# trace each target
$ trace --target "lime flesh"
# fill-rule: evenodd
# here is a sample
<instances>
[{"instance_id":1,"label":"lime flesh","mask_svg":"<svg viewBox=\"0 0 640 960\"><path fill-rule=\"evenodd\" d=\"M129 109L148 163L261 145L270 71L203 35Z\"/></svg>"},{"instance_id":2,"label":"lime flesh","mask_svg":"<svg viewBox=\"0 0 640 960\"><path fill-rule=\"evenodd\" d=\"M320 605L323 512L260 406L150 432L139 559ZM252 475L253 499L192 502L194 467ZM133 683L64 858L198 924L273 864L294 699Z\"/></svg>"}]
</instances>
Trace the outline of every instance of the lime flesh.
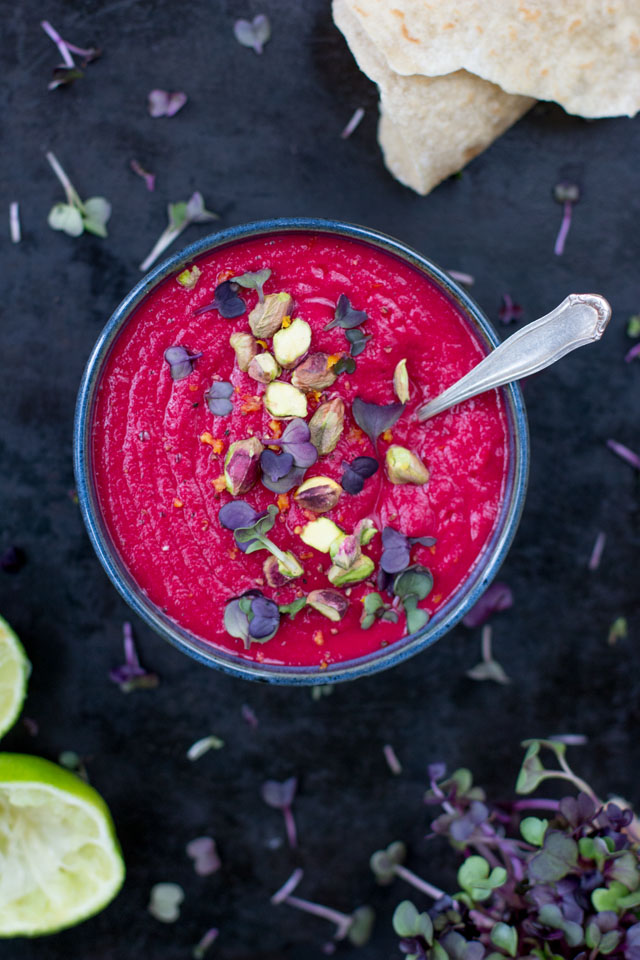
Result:
<instances>
[{"instance_id":1,"label":"lime flesh","mask_svg":"<svg viewBox=\"0 0 640 960\"><path fill-rule=\"evenodd\" d=\"M13 726L19 715L26 695L27 680L31 671L31 665L22 646L15 633L6 621L0 616L0 738Z\"/></svg>"},{"instance_id":2,"label":"lime flesh","mask_svg":"<svg viewBox=\"0 0 640 960\"><path fill-rule=\"evenodd\" d=\"M124 864L110 813L103 799L94 789L70 772L44 759L20 754L0 753L0 937L35 936L53 932L74 925L98 912L110 902L119 890L124 879Z\"/></svg>"}]
</instances>

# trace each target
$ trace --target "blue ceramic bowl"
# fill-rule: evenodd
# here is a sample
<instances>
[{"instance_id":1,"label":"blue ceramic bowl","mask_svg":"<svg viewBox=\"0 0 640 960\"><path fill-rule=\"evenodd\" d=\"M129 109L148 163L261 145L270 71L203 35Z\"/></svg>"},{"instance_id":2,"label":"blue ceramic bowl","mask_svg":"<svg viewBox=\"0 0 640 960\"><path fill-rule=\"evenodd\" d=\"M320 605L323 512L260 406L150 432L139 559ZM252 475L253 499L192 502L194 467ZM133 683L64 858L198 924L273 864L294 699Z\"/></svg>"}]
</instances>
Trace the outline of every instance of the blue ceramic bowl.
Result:
<instances>
[{"instance_id":1,"label":"blue ceramic bowl","mask_svg":"<svg viewBox=\"0 0 640 960\"><path fill-rule=\"evenodd\" d=\"M299 218L261 221L231 228L199 240L150 271L119 305L102 332L90 356L79 391L74 426L74 463L80 507L89 536L102 564L113 584L136 613L163 637L201 663L244 678L282 684L322 684L358 678L394 666L432 645L456 624L477 601L496 574L512 542L522 510L527 483L529 452L527 421L521 391L514 383L502 389L508 423L509 465L504 497L496 527L466 581L421 631L374 653L324 669L260 664L217 649L181 627L154 605L131 577L117 551L101 515L94 482L90 441L95 395L110 349L133 311L160 282L177 273L196 258L240 240L284 232L311 231L354 239L388 252L423 273L449 296L461 309L473 329L490 350L500 342L494 329L476 303L441 269L408 246L374 230L337 221Z\"/></svg>"}]
</instances>

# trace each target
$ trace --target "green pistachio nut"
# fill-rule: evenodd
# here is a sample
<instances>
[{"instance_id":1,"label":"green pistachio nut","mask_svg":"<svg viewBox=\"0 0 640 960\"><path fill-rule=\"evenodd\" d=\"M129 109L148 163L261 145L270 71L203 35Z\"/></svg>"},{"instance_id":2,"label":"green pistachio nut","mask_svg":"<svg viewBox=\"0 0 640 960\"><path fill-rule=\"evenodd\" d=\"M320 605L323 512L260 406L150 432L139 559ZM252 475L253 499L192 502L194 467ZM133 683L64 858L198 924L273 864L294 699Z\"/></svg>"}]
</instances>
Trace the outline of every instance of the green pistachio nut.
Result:
<instances>
[{"instance_id":1,"label":"green pistachio nut","mask_svg":"<svg viewBox=\"0 0 640 960\"><path fill-rule=\"evenodd\" d=\"M422 485L428 482L429 472L423 463L416 455L406 448L398 445L391 445L387 450L385 460L387 476L392 484L409 484Z\"/></svg>"},{"instance_id":2,"label":"green pistachio nut","mask_svg":"<svg viewBox=\"0 0 640 960\"><path fill-rule=\"evenodd\" d=\"M371 518L367 517L359 521L355 528L354 533L358 536L360 544L364 546L371 542L378 533L379 532Z\"/></svg>"},{"instance_id":3,"label":"green pistachio nut","mask_svg":"<svg viewBox=\"0 0 640 960\"><path fill-rule=\"evenodd\" d=\"M338 397L319 406L309 422L310 436L311 441L318 451L319 456L329 455L335 448L344 430L344 416L345 410L343 400Z\"/></svg>"},{"instance_id":4,"label":"green pistachio nut","mask_svg":"<svg viewBox=\"0 0 640 960\"><path fill-rule=\"evenodd\" d=\"M342 594L339 591L328 588L326 589L320 589L310 592L307 598L307 604L328 618L336 622L342 620L346 613L349 606L349 600Z\"/></svg>"},{"instance_id":5,"label":"green pistachio nut","mask_svg":"<svg viewBox=\"0 0 640 960\"><path fill-rule=\"evenodd\" d=\"M280 573L288 579L293 579L304 575L304 569L293 552L287 551L283 553L282 559L278 558L278 569Z\"/></svg>"},{"instance_id":6,"label":"green pistachio nut","mask_svg":"<svg viewBox=\"0 0 640 960\"><path fill-rule=\"evenodd\" d=\"M301 507L316 513L324 513L336 506L342 493L342 487L335 481L325 476L315 476L304 481L297 489L294 494L294 498Z\"/></svg>"},{"instance_id":7,"label":"green pistachio nut","mask_svg":"<svg viewBox=\"0 0 640 960\"><path fill-rule=\"evenodd\" d=\"M300 389L306 392L328 388L334 384L337 377L329 363L329 355L319 352L311 354L294 369L292 376L292 383Z\"/></svg>"},{"instance_id":8,"label":"green pistachio nut","mask_svg":"<svg viewBox=\"0 0 640 960\"><path fill-rule=\"evenodd\" d=\"M305 356L309 349L311 341L311 326L305 321L297 317L289 325L278 330L273 337L273 351L278 362L283 368L292 368Z\"/></svg>"},{"instance_id":9,"label":"green pistachio nut","mask_svg":"<svg viewBox=\"0 0 640 960\"><path fill-rule=\"evenodd\" d=\"M262 303L258 303L250 313L248 319L253 335L258 338L270 338L280 329L284 317L290 315L293 303L291 296L283 291L278 293L267 295Z\"/></svg>"},{"instance_id":10,"label":"green pistachio nut","mask_svg":"<svg viewBox=\"0 0 640 960\"><path fill-rule=\"evenodd\" d=\"M249 491L259 479L260 474L259 459L264 447L258 438L252 437L231 443L225 458L224 473L227 489L232 496L239 496Z\"/></svg>"},{"instance_id":11,"label":"green pistachio nut","mask_svg":"<svg viewBox=\"0 0 640 960\"><path fill-rule=\"evenodd\" d=\"M263 573L266 581L269 586L275 589L281 588L290 582L293 578L290 574L286 574L281 571L281 562L274 556L270 556L263 562Z\"/></svg>"},{"instance_id":12,"label":"green pistachio nut","mask_svg":"<svg viewBox=\"0 0 640 960\"><path fill-rule=\"evenodd\" d=\"M333 564L345 570L349 569L359 562L361 555L361 548L359 538L353 534L347 536L342 539L332 556Z\"/></svg>"},{"instance_id":13,"label":"green pistachio nut","mask_svg":"<svg viewBox=\"0 0 640 960\"><path fill-rule=\"evenodd\" d=\"M268 352L255 354L250 363L247 372L250 377L259 382L267 384L276 379L281 374L281 369L272 355Z\"/></svg>"},{"instance_id":14,"label":"green pistachio nut","mask_svg":"<svg viewBox=\"0 0 640 960\"><path fill-rule=\"evenodd\" d=\"M376 567L373 561L369 556L362 555L359 560L355 563L349 569L345 569L335 564L330 567L327 575L330 582L335 586L339 587L357 583L369 577Z\"/></svg>"},{"instance_id":15,"label":"green pistachio nut","mask_svg":"<svg viewBox=\"0 0 640 960\"><path fill-rule=\"evenodd\" d=\"M402 359L395 367L393 378L393 383L395 392L400 402L407 403L410 396L409 385L409 381L406 364L406 359Z\"/></svg>"},{"instance_id":16,"label":"green pistachio nut","mask_svg":"<svg viewBox=\"0 0 640 960\"><path fill-rule=\"evenodd\" d=\"M184 288L189 291L194 289L197 284L202 272L195 264L191 270L187 269L183 270L177 277L177 282Z\"/></svg>"},{"instance_id":17,"label":"green pistachio nut","mask_svg":"<svg viewBox=\"0 0 640 960\"><path fill-rule=\"evenodd\" d=\"M235 352L237 365L241 371L247 372L252 359L257 355L259 347L254 338L251 334L244 332L237 332L232 334L229 339L229 343Z\"/></svg>"},{"instance_id":18,"label":"green pistachio nut","mask_svg":"<svg viewBox=\"0 0 640 960\"><path fill-rule=\"evenodd\" d=\"M344 537L344 532L332 521L325 517L322 517L316 520L311 521L304 526L300 535L301 538L304 543L323 553L328 553L333 543L336 539Z\"/></svg>"},{"instance_id":19,"label":"green pistachio nut","mask_svg":"<svg viewBox=\"0 0 640 960\"><path fill-rule=\"evenodd\" d=\"M307 414L307 400L305 394L290 384L282 381L275 381L267 385L264 397L265 406L272 417L279 419L305 418Z\"/></svg>"}]
</instances>

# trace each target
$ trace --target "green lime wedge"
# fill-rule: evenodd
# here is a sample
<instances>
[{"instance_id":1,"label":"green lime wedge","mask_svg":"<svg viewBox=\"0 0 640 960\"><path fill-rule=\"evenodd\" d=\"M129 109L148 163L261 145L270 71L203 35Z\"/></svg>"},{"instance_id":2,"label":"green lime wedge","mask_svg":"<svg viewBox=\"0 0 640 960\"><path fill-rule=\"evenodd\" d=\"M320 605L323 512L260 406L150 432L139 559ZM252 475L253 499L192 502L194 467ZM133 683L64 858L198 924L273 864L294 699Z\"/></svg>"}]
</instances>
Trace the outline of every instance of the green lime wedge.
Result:
<instances>
[{"instance_id":1,"label":"green lime wedge","mask_svg":"<svg viewBox=\"0 0 640 960\"><path fill-rule=\"evenodd\" d=\"M53 763L37 757L19 754L0 753L0 937L35 936L54 932L76 924L103 909L119 891L124 878L124 863L109 810L100 795L80 778Z\"/></svg>"},{"instance_id":2,"label":"green lime wedge","mask_svg":"<svg viewBox=\"0 0 640 960\"><path fill-rule=\"evenodd\" d=\"M6 621L0 616L0 738L15 724L20 713L26 695L27 681L31 671L31 666L24 649L15 633Z\"/></svg>"}]
</instances>

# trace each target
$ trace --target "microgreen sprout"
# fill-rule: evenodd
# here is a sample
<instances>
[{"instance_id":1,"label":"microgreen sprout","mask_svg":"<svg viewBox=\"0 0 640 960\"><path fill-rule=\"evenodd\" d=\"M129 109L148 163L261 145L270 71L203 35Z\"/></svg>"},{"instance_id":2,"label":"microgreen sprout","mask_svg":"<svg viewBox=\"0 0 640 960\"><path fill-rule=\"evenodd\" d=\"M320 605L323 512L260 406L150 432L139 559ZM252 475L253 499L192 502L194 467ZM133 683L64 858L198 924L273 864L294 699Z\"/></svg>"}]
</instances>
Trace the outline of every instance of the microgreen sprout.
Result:
<instances>
[{"instance_id":1,"label":"microgreen sprout","mask_svg":"<svg viewBox=\"0 0 640 960\"><path fill-rule=\"evenodd\" d=\"M385 603L378 592L372 592L365 595L363 599L363 610L360 622L361 629L369 629L378 619L391 622L397 622L399 618L398 614L390 605Z\"/></svg>"},{"instance_id":2,"label":"microgreen sprout","mask_svg":"<svg viewBox=\"0 0 640 960\"><path fill-rule=\"evenodd\" d=\"M390 744L383 745L383 754L389 768L392 773L397 776L402 773L402 766L392 745Z\"/></svg>"},{"instance_id":3,"label":"microgreen sprout","mask_svg":"<svg viewBox=\"0 0 640 960\"><path fill-rule=\"evenodd\" d=\"M122 666L112 669L109 674L111 680L119 685L122 692L128 693L138 689L151 689L157 687L159 683L158 675L149 672L141 666L133 637L132 626L126 621L123 625L123 639L125 658L125 662Z\"/></svg>"},{"instance_id":4,"label":"microgreen sprout","mask_svg":"<svg viewBox=\"0 0 640 960\"><path fill-rule=\"evenodd\" d=\"M408 537L391 526L383 527L382 536L383 551L380 561L381 568L387 573L396 574L407 568L410 563L410 550L413 545L420 544L426 547L435 546L436 538L427 536L419 537Z\"/></svg>"},{"instance_id":5,"label":"microgreen sprout","mask_svg":"<svg viewBox=\"0 0 640 960\"><path fill-rule=\"evenodd\" d=\"M375 450L379 435L392 427L397 421L405 409L405 405L398 402L387 404L370 403L363 401L359 396L353 400L352 413L357 424L369 438Z\"/></svg>"},{"instance_id":6,"label":"microgreen sprout","mask_svg":"<svg viewBox=\"0 0 640 960\"><path fill-rule=\"evenodd\" d=\"M347 124L341 132L341 138L346 139L350 137L359 125L364 117L365 111L362 107L358 107L354 112Z\"/></svg>"},{"instance_id":7,"label":"microgreen sprout","mask_svg":"<svg viewBox=\"0 0 640 960\"><path fill-rule=\"evenodd\" d=\"M250 506L243 501L236 501L226 505L219 511L219 517L221 524L229 529L233 529L236 542L241 546L247 544L244 552L249 553L264 549L270 552L279 562L281 572L290 577L300 577L304 571L295 557L292 553L283 551L267 538L266 534L272 529L279 511L277 506L273 504L269 505L266 513L258 517L249 524L245 525L235 525L236 521L240 520L240 515L237 509L239 504ZM244 510L245 515L249 512Z\"/></svg>"},{"instance_id":8,"label":"microgreen sprout","mask_svg":"<svg viewBox=\"0 0 640 960\"><path fill-rule=\"evenodd\" d=\"M217 750L222 749L225 745L223 740L214 735L209 735L194 742L189 748L186 755L189 760L193 762L199 759L212 749Z\"/></svg>"},{"instance_id":9,"label":"microgreen sprout","mask_svg":"<svg viewBox=\"0 0 640 960\"><path fill-rule=\"evenodd\" d=\"M476 681L491 680L500 684L509 684L511 681L502 666L494 658L492 652L492 630L490 624L485 624L482 629L481 640L481 644L482 658L480 662L466 672L467 677Z\"/></svg>"},{"instance_id":10,"label":"microgreen sprout","mask_svg":"<svg viewBox=\"0 0 640 960\"><path fill-rule=\"evenodd\" d=\"M445 896L444 892L421 878L403 865L407 852L405 844L400 841L394 841L385 848L377 851L370 857L370 866L378 883L384 886L389 885L397 876L431 898L436 902Z\"/></svg>"},{"instance_id":11,"label":"microgreen sprout","mask_svg":"<svg viewBox=\"0 0 640 960\"><path fill-rule=\"evenodd\" d=\"M355 946L363 946L369 941L373 927L375 916L373 909L367 905L357 908L352 914L348 915L340 911L294 896L293 893L303 878L303 871L298 867L284 885L271 897L271 904L278 905L284 903L309 914L332 922L335 926L334 940L340 941L346 938Z\"/></svg>"},{"instance_id":12,"label":"microgreen sprout","mask_svg":"<svg viewBox=\"0 0 640 960\"><path fill-rule=\"evenodd\" d=\"M19 203L14 201L10 203L9 212L9 218L10 236L12 243L16 244L21 241L21 228L19 210Z\"/></svg>"},{"instance_id":13,"label":"microgreen sprout","mask_svg":"<svg viewBox=\"0 0 640 960\"><path fill-rule=\"evenodd\" d=\"M209 410L213 415L222 417L227 416L233 411L233 404L230 398L232 396L234 388L230 382L220 381L214 381L210 388L204 395Z\"/></svg>"},{"instance_id":14,"label":"microgreen sprout","mask_svg":"<svg viewBox=\"0 0 640 960\"><path fill-rule=\"evenodd\" d=\"M155 181L156 177L155 174L151 173L144 169L138 161L133 158L130 162L130 166L133 172L143 179L148 191L153 192L155 188Z\"/></svg>"},{"instance_id":15,"label":"microgreen sprout","mask_svg":"<svg viewBox=\"0 0 640 960\"><path fill-rule=\"evenodd\" d=\"M297 789L297 778L293 777L282 782L268 780L262 784L261 795L264 802L269 806L282 812L285 823L285 829L289 845L292 849L297 847L297 832L292 807Z\"/></svg>"},{"instance_id":16,"label":"microgreen sprout","mask_svg":"<svg viewBox=\"0 0 640 960\"><path fill-rule=\"evenodd\" d=\"M328 330L339 326L346 330L354 328L366 322L368 318L366 312L356 310L352 305L348 297L344 294L340 294L335 309L334 317L330 322L326 324L324 329Z\"/></svg>"},{"instance_id":17,"label":"microgreen sprout","mask_svg":"<svg viewBox=\"0 0 640 960\"><path fill-rule=\"evenodd\" d=\"M429 613L416 605L428 596L433 586L433 577L430 571L426 567L416 564L408 568L397 575L393 583L393 594L399 598L403 606L406 616L407 629L410 634L416 633L426 625L429 619Z\"/></svg>"},{"instance_id":18,"label":"microgreen sprout","mask_svg":"<svg viewBox=\"0 0 640 960\"><path fill-rule=\"evenodd\" d=\"M554 199L563 206L563 215L560 228L555 242L554 251L555 255L562 255L564 250L571 223L573 205L580 199L580 190L577 185L569 182L563 181L556 185L553 192Z\"/></svg>"},{"instance_id":19,"label":"microgreen sprout","mask_svg":"<svg viewBox=\"0 0 640 960\"><path fill-rule=\"evenodd\" d=\"M379 467L378 461L374 458L365 456L361 456L354 459L350 464L346 461L341 462L344 470L340 483L344 490L351 495L358 495L364 489L365 481L372 476L378 471Z\"/></svg>"},{"instance_id":20,"label":"microgreen sprout","mask_svg":"<svg viewBox=\"0 0 640 960\"><path fill-rule=\"evenodd\" d=\"M96 48L81 48L64 40L51 24L44 19L40 25L57 47L64 62L53 70L53 78L48 85L48 90L53 90L61 86L67 85L83 76L82 71L77 67L72 55L75 54L83 58L82 65L84 67L100 56L100 51Z\"/></svg>"},{"instance_id":21,"label":"microgreen sprout","mask_svg":"<svg viewBox=\"0 0 640 960\"><path fill-rule=\"evenodd\" d=\"M257 291L259 302L263 304L265 300L263 286L272 274L271 268L264 268L257 271L251 272L247 272L241 275L232 277L231 281L247 289L254 289Z\"/></svg>"},{"instance_id":22,"label":"microgreen sprout","mask_svg":"<svg viewBox=\"0 0 640 960\"><path fill-rule=\"evenodd\" d=\"M249 590L238 598L233 599L226 604L224 615L224 625L227 632L232 636L243 640L245 648L249 649L252 642L264 643L273 638L279 628L280 616L278 605L273 601L267 598L258 590Z\"/></svg>"},{"instance_id":23,"label":"microgreen sprout","mask_svg":"<svg viewBox=\"0 0 640 960\"><path fill-rule=\"evenodd\" d=\"M610 438L607 442L607 447L615 454L637 470L640 470L640 456L624 445Z\"/></svg>"},{"instance_id":24,"label":"microgreen sprout","mask_svg":"<svg viewBox=\"0 0 640 960\"><path fill-rule=\"evenodd\" d=\"M269 20L267 16L263 14L257 14L251 22L243 19L237 20L234 24L234 34L237 40L241 45L252 49L258 54L262 54L264 45L269 41L271 34L271 29Z\"/></svg>"},{"instance_id":25,"label":"microgreen sprout","mask_svg":"<svg viewBox=\"0 0 640 960\"><path fill-rule=\"evenodd\" d=\"M92 197L83 202L56 157L52 152L47 152L46 157L48 161L65 192L67 202L55 204L50 211L48 218L48 225L55 230L60 230L74 237L79 236L85 231L103 238L107 236L106 224L111 216L111 205L104 197Z\"/></svg>"},{"instance_id":26,"label":"microgreen sprout","mask_svg":"<svg viewBox=\"0 0 640 960\"><path fill-rule=\"evenodd\" d=\"M238 294L238 285L229 280L221 282L215 289L214 294L214 300L209 304L199 307L193 314L196 316L215 310L219 312L221 316L227 319L231 319L241 315L246 311L246 303Z\"/></svg>"},{"instance_id":27,"label":"microgreen sprout","mask_svg":"<svg viewBox=\"0 0 640 960\"><path fill-rule=\"evenodd\" d=\"M219 219L218 214L206 210L202 195L196 191L187 202L172 203L168 205L168 225L165 229L149 254L140 265L140 271L146 271L190 224L208 222Z\"/></svg>"},{"instance_id":28,"label":"microgreen sprout","mask_svg":"<svg viewBox=\"0 0 640 960\"><path fill-rule=\"evenodd\" d=\"M361 354L365 349L368 342L372 339L372 335L367 335L358 327L346 330L345 335L350 344L350 351L351 357L355 357ZM343 372L353 372L353 370L351 371L346 370Z\"/></svg>"},{"instance_id":29,"label":"microgreen sprout","mask_svg":"<svg viewBox=\"0 0 640 960\"><path fill-rule=\"evenodd\" d=\"M463 624L471 629L482 625L496 612L510 609L513 605L513 595L509 586L502 582L496 581L488 587L484 593L463 619Z\"/></svg>"},{"instance_id":30,"label":"microgreen sprout","mask_svg":"<svg viewBox=\"0 0 640 960\"><path fill-rule=\"evenodd\" d=\"M192 953L193 960L203 960L206 954L218 938L219 934L219 930L216 928L211 928L205 932L205 933L197 945L193 948Z\"/></svg>"},{"instance_id":31,"label":"microgreen sprout","mask_svg":"<svg viewBox=\"0 0 640 960\"><path fill-rule=\"evenodd\" d=\"M167 349L164 354L164 358L169 366L172 379L177 381L188 378L192 371L194 362L202 356L202 352L192 353L186 348L182 346L172 346Z\"/></svg>"},{"instance_id":32,"label":"microgreen sprout","mask_svg":"<svg viewBox=\"0 0 640 960\"><path fill-rule=\"evenodd\" d=\"M310 427L302 418L294 418L289 422L280 438L269 438L264 440L264 444L280 446L284 452L292 456L294 465L299 468L307 468L313 465L318 459L318 451L310 439Z\"/></svg>"},{"instance_id":33,"label":"microgreen sprout","mask_svg":"<svg viewBox=\"0 0 640 960\"><path fill-rule=\"evenodd\" d=\"M211 875L219 870L221 866L221 862L219 857L214 839L210 837L198 837L188 843L185 849L188 857L193 860L194 870L199 876L207 876Z\"/></svg>"},{"instance_id":34,"label":"microgreen sprout","mask_svg":"<svg viewBox=\"0 0 640 960\"><path fill-rule=\"evenodd\" d=\"M593 572L599 568L606 541L606 534L601 530L596 537L588 563L588 569Z\"/></svg>"},{"instance_id":35,"label":"microgreen sprout","mask_svg":"<svg viewBox=\"0 0 640 960\"><path fill-rule=\"evenodd\" d=\"M521 319L523 315L523 309L518 303L514 302L509 293L502 294L502 303L498 315L502 323L506 325Z\"/></svg>"},{"instance_id":36,"label":"microgreen sprout","mask_svg":"<svg viewBox=\"0 0 640 960\"><path fill-rule=\"evenodd\" d=\"M154 89L148 95L148 109L150 116L155 118L162 117L173 117L186 103L188 98L184 92L170 92L159 89Z\"/></svg>"},{"instance_id":37,"label":"microgreen sprout","mask_svg":"<svg viewBox=\"0 0 640 960\"><path fill-rule=\"evenodd\" d=\"M180 907L184 900L184 891L180 885L173 883L157 883L151 888L148 910L153 917L163 923L172 923L178 921L180 914Z\"/></svg>"}]
</instances>

